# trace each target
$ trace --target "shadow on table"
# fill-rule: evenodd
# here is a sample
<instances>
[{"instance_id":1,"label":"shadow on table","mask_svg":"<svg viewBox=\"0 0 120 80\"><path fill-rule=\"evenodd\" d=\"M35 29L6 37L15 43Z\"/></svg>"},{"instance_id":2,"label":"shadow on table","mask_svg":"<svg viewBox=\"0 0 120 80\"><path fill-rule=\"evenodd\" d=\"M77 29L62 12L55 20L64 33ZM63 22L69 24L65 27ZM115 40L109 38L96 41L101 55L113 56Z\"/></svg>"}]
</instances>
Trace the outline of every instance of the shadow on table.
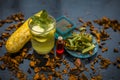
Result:
<instances>
[{"instance_id":1,"label":"shadow on table","mask_svg":"<svg viewBox=\"0 0 120 80\"><path fill-rule=\"evenodd\" d=\"M40 63L41 64L37 65L41 67L45 65L48 59L43 57L45 56L43 55L38 54L34 49L33 53L35 57L35 58L40 60Z\"/></svg>"},{"instance_id":2,"label":"shadow on table","mask_svg":"<svg viewBox=\"0 0 120 80\"><path fill-rule=\"evenodd\" d=\"M33 51L33 55L34 53L35 58L40 60L40 64L38 66L40 67L45 66L46 62L47 64L48 58L45 58L45 56L49 56L51 58L55 57L54 56L54 55L50 53L46 55L42 55L38 54L34 49Z\"/></svg>"}]
</instances>

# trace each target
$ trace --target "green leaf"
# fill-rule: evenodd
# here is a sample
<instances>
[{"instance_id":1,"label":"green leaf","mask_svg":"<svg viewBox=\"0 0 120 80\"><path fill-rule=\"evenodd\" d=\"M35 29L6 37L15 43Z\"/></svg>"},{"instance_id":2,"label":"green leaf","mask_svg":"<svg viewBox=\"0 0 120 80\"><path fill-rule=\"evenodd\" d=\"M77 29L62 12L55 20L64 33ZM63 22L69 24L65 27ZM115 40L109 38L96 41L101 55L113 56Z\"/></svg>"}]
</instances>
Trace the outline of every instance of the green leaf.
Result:
<instances>
[{"instance_id":1,"label":"green leaf","mask_svg":"<svg viewBox=\"0 0 120 80\"><path fill-rule=\"evenodd\" d=\"M45 28L50 27L47 25L53 22L53 19L52 18L48 16L48 14L46 10L42 10L42 13L39 15L41 16L35 15L31 17L32 21L30 24L33 25L40 25L40 27Z\"/></svg>"},{"instance_id":2,"label":"green leaf","mask_svg":"<svg viewBox=\"0 0 120 80\"><path fill-rule=\"evenodd\" d=\"M41 18L44 20L47 19L48 15L47 11L45 10L43 10L40 17Z\"/></svg>"}]
</instances>

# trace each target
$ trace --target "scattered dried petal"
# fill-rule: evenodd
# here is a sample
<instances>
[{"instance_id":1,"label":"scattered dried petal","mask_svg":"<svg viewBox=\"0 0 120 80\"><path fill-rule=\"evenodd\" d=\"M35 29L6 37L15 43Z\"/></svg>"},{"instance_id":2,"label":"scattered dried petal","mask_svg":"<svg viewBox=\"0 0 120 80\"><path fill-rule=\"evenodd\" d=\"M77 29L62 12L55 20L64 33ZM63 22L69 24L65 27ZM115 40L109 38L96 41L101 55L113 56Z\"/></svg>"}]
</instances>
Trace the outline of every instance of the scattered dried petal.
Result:
<instances>
[{"instance_id":1,"label":"scattered dried petal","mask_svg":"<svg viewBox=\"0 0 120 80\"><path fill-rule=\"evenodd\" d=\"M81 18L79 18L78 21L82 23L84 23L83 19Z\"/></svg>"},{"instance_id":2,"label":"scattered dried petal","mask_svg":"<svg viewBox=\"0 0 120 80\"><path fill-rule=\"evenodd\" d=\"M120 64L117 64L117 68L119 68L120 70Z\"/></svg>"},{"instance_id":3,"label":"scattered dried petal","mask_svg":"<svg viewBox=\"0 0 120 80\"><path fill-rule=\"evenodd\" d=\"M113 50L116 54L117 53L119 52L117 48L113 48L115 49Z\"/></svg>"},{"instance_id":4,"label":"scattered dried petal","mask_svg":"<svg viewBox=\"0 0 120 80\"><path fill-rule=\"evenodd\" d=\"M117 57L116 59L119 64L120 62L120 57Z\"/></svg>"},{"instance_id":5,"label":"scattered dried petal","mask_svg":"<svg viewBox=\"0 0 120 80\"><path fill-rule=\"evenodd\" d=\"M99 54L97 57L97 58L102 59L102 55Z\"/></svg>"},{"instance_id":6,"label":"scattered dried petal","mask_svg":"<svg viewBox=\"0 0 120 80\"><path fill-rule=\"evenodd\" d=\"M93 80L103 80L102 76L100 75L96 75L98 76L94 76L90 79Z\"/></svg>"},{"instance_id":7,"label":"scattered dried petal","mask_svg":"<svg viewBox=\"0 0 120 80\"><path fill-rule=\"evenodd\" d=\"M80 67L81 65L81 60L80 59L76 59L74 63L76 67Z\"/></svg>"},{"instance_id":8,"label":"scattered dried petal","mask_svg":"<svg viewBox=\"0 0 120 80\"><path fill-rule=\"evenodd\" d=\"M70 75L68 80L78 80L77 76L73 75Z\"/></svg>"},{"instance_id":9,"label":"scattered dried petal","mask_svg":"<svg viewBox=\"0 0 120 80\"><path fill-rule=\"evenodd\" d=\"M34 70L35 73L40 72L41 68L39 67L35 67Z\"/></svg>"},{"instance_id":10,"label":"scattered dried petal","mask_svg":"<svg viewBox=\"0 0 120 80\"><path fill-rule=\"evenodd\" d=\"M45 74L40 74L40 80L46 80Z\"/></svg>"},{"instance_id":11,"label":"scattered dried petal","mask_svg":"<svg viewBox=\"0 0 120 80\"><path fill-rule=\"evenodd\" d=\"M106 68L111 64L111 61L109 59L103 58L102 58L100 62L101 68L105 69Z\"/></svg>"},{"instance_id":12,"label":"scattered dried petal","mask_svg":"<svg viewBox=\"0 0 120 80\"><path fill-rule=\"evenodd\" d=\"M45 58L49 58L49 55L48 54L43 57Z\"/></svg>"},{"instance_id":13,"label":"scattered dried petal","mask_svg":"<svg viewBox=\"0 0 120 80\"><path fill-rule=\"evenodd\" d=\"M22 71L18 71L16 75L16 77L20 80L26 80L26 76Z\"/></svg>"},{"instance_id":14,"label":"scattered dried petal","mask_svg":"<svg viewBox=\"0 0 120 80\"><path fill-rule=\"evenodd\" d=\"M100 36L102 41L103 41L107 40L110 36L104 29L100 31Z\"/></svg>"},{"instance_id":15,"label":"scattered dried petal","mask_svg":"<svg viewBox=\"0 0 120 80\"><path fill-rule=\"evenodd\" d=\"M102 52L105 53L103 52L108 51L108 48L102 48Z\"/></svg>"},{"instance_id":16,"label":"scattered dried petal","mask_svg":"<svg viewBox=\"0 0 120 80\"><path fill-rule=\"evenodd\" d=\"M1 70L5 70L6 67L5 64L1 64L0 67Z\"/></svg>"},{"instance_id":17,"label":"scattered dried petal","mask_svg":"<svg viewBox=\"0 0 120 80\"><path fill-rule=\"evenodd\" d=\"M38 73L36 73L33 78L33 80L39 80L40 78L40 74Z\"/></svg>"},{"instance_id":18,"label":"scattered dried petal","mask_svg":"<svg viewBox=\"0 0 120 80\"><path fill-rule=\"evenodd\" d=\"M4 42L0 42L0 47L2 47L3 43Z\"/></svg>"},{"instance_id":19,"label":"scattered dried petal","mask_svg":"<svg viewBox=\"0 0 120 80\"><path fill-rule=\"evenodd\" d=\"M62 72L65 74L69 73L68 72L65 68Z\"/></svg>"},{"instance_id":20,"label":"scattered dried petal","mask_svg":"<svg viewBox=\"0 0 120 80\"><path fill-rule=\"evenodd\" d=\"M81 78L80 80L88 80L88 79L86 75L82 73Z\"/></svg>"},{"instance_id":21,"label":"scattered dried petal","mask_svg":"<svg viewBox=\"0 0 120 80\"><path fill-rule=\"evenodd\" d=\"M30 67L34 68L36 66L36 62L34 61L30 61L30 65L29 63Z\"/></svg>"},{"instance_id":22,"label":"scattered dried petal","mask_svg":"<svg viewBox=\"0 0 120 80\"><path fill-rule=\"evenodd\" d=\"M5 33L2 33L2 38L7 38L11 35L7 32L3 32Z\"/></svg>"},{"instance_id":23,"label":"scattered dried petal","mask_svg":"<svg viewBox=\"0 0 120 80\"><path fill-rule=\"evenodd\" d=\"M49 75L48 78L48 80L53 80L53 76L51 75Z\"/></svg>"}]
</instances>

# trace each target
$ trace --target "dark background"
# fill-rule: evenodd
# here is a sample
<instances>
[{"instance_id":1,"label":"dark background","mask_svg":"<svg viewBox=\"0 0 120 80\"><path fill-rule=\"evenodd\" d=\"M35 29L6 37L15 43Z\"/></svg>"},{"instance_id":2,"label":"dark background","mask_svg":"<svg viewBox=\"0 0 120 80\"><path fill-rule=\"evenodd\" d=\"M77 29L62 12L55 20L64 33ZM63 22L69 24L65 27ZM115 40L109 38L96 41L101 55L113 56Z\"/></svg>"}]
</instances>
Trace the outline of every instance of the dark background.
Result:
<instances>
[{"instance_id":1,"label":"dark background","mask_svg":"<svg viewBox=\"0 0 120 80\"><path fill-rule=\"evenodd\" d=\"M25 15L25 19L29 18L31 16L35 13L43 9L46 9L49 13L50 14L56 18L60 17L60 16L64 15L68 17L79 26L82 24L78 22L78 18L81 17L84 21L88 21L88 20L92 21L92 20L101 18L104 16L106 16L110 18L111 19L117 19L119 22L120 18L120 0L0 0L0 19L4 19L8 16L15 13L21 12ZM107 41L105 46L109 48L110 49L106 52L102 54L100 49L96 55L101 54L105 57L110 59L111 61L115 61L116 59L116 57L120 56L120 45L118 45L119 40L120 42L120 37L119 32L114 32L112 29L108 29L107 32L111 35L112 39ZM118 69L112 65L110 65L108 69L104 69L99 72L103 75L103 80L120 80L120 69ZM0 76L2 79L3 80L9 80L9 78L13 75L9 72L11 71L3 70L5 71L0 70ZM20 65L20 67L25 73L28 68L29 64L28 62L30 61L25 60L23 64ZM3 56L6 51L4 45L1 49L0 47L0 56ZM0 27L0 34L6 31L4 29L9 26L7 24L2 27ZM119 49L119 53L114 53L113 50L115 47ZM31 74L28 76L30 80L32 80L32 78L34 74ZM90 77L90 76L86 71L85 73L89 79ZM84 66L89 67L90 64L89 63ZM96 27L101 27L97 25L96 25ZM63 79L67 80L67 77ZM98 66L97 64L96 66Z\"/></svg>"}]
</instances>

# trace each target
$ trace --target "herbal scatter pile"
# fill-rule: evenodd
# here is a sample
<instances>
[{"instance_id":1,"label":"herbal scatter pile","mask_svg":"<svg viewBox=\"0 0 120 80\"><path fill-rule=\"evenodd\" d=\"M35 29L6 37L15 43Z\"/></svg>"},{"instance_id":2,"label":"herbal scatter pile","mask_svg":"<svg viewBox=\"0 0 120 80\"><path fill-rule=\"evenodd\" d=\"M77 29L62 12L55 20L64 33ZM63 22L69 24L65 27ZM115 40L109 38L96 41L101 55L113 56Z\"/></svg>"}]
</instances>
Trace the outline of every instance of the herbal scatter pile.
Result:
<instances>
[{"instance_id":1,"label":"herbal scatter pile","mask_svg":"<svg viewBox=\"0 0 120 80\"><path fill-rule=\"evenodd\" d=\"M98 20L94 20L95 23L99 24L102 28L103 29L99 31L92 23L91 21L85 22L80 18L79 21L83 23L82 24L80 27L81 28L76 28L76 30L84 30L84 29L89 27L91 34L84 33L80 32L79 34L73 33L73 35L66 40L67 44L66 43L67 48L69 48L73 50L77 50L83 52L83 53L90 52L87 50L83 51L82 46L79 45L74 43L74 39L77 43L79 43L85 47L85 48L90 46L88 45L94 45L92 42L92 36L90 34L94 35L97 40L97 41L99 44L99 48L101 48L101 53L98 52L97 56L95 57L93 61L90 62L90 68L86 68L86 65L80 60L82 59L71 58L74 66L71 66L70 62L69 64L69 59L66 59L66 57L70 57L66 52L65 54L65 58L62 59L55 56L54 55L54 51L51 51L49 55L46 55L41 59L36 58L35 54L29 54L29 50L31 50L30 48L25 46L24 48L15 55L14 54L10 55L11 54L6 53L2 56L0 56L0 70L8 70L17 78L21 80L29 80L28 77L28 75L34 74L31 80L48 80L59 79L64 80L64 75L66 75L68 76L68 80L101 80L105 78L101 76L103 75L101 74L96 73L100 70L104 69L109 68L109 65L113 64L113 65L119 69L120 69L120 56L118 56L114 62L111 62L111 60L102 56L102 53L105 53L108 49L109 48L103 46L107 43L104 42L102 42L110 39L110 35L106 32L106 29L111 28L115 31L120 31L120 23L116 20L112 20L106 17L102 17L104 18ZM0 20L0 27L1 27L6 23L11 25L4 30L7 32L3 32L1 35L0 33L0 48L2 49L4 46L6 41L10 35L10 31L14 31L14 29L17 29L23 23L24 19L24 15L21 13L16 13L18 14L14 14L8 17L4 20ZM19 68L22 63L23 65L24 61L24 60L28 60L29 62L28 70L26 72L28 73L24 73L22 69ZM113 51L116 54L120 52L118 48L116 46L113 50ZM84 72L88 72L91 77L92 78L88 78L88 74L87 76ZM43 21L43 24L45 20L44 19L39 21L42 23ZM43 18L49 15L44 14ZM95 66L97 64L99 65L97 69ZM15 79L11 77L10 80L14 80ZM38 17L33 17L33 19L36 19ZM16 24L12 24L15 20ZM62 70L61 69L62 66L65 66ZM120 42L118 42L118 45L120 45ZM0 76L1 77L0 79L2 79L2 76ZM33 24L35 23L30 23ZM91 48L90 51L92 50ZM92 73L91 71L92 69ZM80 38L81 37L83 38ZM44 65L41 65L42 64ZM57 69L59 70L56 70Z\"/></svg>"},{"instance_id":2,"label":"herbal scatter pile","mask_svg":"<svg viewBox=\"0 0 120 80\"><path fill-rule=\"evenodd\" d=\"M17 29L22 25L24 21L24 17L23 13L19 12L20 13L13 14L9 16L5 19L4 20L0 20L0 27L1 27L5 24L10 24L5 30L5 32L1 33L0 36L0 46L1 48L4 44L5 46L6 41L10 35L11 33L12 32L13 32Z\"/></svg>"}]
</instances>

